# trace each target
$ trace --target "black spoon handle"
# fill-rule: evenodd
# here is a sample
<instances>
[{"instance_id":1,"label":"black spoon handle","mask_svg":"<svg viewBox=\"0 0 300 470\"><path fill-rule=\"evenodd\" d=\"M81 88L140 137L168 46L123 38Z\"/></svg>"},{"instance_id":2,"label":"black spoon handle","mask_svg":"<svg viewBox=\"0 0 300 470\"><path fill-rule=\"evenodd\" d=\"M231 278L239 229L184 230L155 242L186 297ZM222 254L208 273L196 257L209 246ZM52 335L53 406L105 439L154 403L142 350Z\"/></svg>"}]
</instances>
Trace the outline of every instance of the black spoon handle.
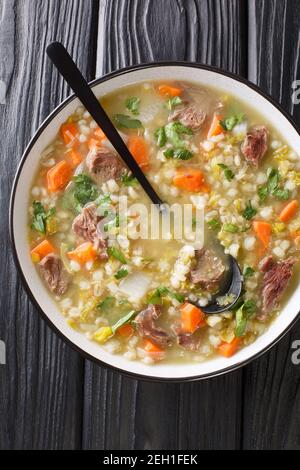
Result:
<instances>
[{"instance_id":1,"label":"black spoon handle","mask_svg":"<svg viewBox=\"0 0 300 470\"><path fill-rule=\"evenodd\" d=\"M69 54L62 44L58 42L54 42L47 46L47 54L58 70L65 79L76 95L103 131L106 136L125 163L139 182L153 203L160 206L164 203L159 197L147 179L125 144L96 97Z\"/></svg>"}]
</instances>

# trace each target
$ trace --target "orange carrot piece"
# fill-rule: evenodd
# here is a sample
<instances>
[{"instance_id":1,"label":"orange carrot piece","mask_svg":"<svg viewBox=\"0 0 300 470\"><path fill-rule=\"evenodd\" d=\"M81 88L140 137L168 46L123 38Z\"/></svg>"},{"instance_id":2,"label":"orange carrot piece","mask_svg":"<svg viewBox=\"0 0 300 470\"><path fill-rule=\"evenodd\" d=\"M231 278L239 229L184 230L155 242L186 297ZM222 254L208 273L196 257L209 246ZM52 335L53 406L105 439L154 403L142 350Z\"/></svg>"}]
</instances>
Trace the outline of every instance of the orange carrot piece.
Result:
<instances>
[{"instance_id":1,"label":"orange carrot piece","mask_svg":"<svg viewBox=\"0 0 300 470\"><path fill-rule=\"evenodd\" d=\"M211 125L208 132L207 137L209 139L214 136L216 136L224 132L224 130L220 123L221 119L222 121L222 116L218 115L214 115Z\"/></svg>"},{"instance_id":2,"label":"orange carrot piece","mask_svg":"<svg viewBox=\"0 0 300 470\"><path fill-rule=\"evenodd\" d=\"M93 137L91 137L88 141L88 146L89 150L92 150L96 148L100 148L101 146L101 141Z\"/></svg>"},{"instance_id":3,"label":"orange carrot piece","mask_svg":"<svg viewBox=\"0 0 300 470\"><path fill-rule=\"evenodd\" d=\"M47 184L49 192L54 192L63 189L67 184L71 178L72 174L72 169L70 165L64 160L62 160L54 166L48 170L47 175Z\"/></svg>"},{"instance_id":4,"label":"orange carrot piece","mask_svg":"<svg viewBox=\"0 0 300 470\"><path fill-rule=\"evenodd\" d=\"M72 260L76 261L81 264L83 264L89 261L94 261L97 257L97 253L93 246L94 245L90 242L86 242L78 246L73 250L67 253L67 256Z\"/></svg>"},{"instance_id":5,"label":"orange carrot piece","mask_svg":"<svg viewBox=\"0 0 300 470\"><path fill-rule=\"evenodd\" d=\"M181 315L181 320L182 330L186 333L192 333L198 329L198 328L206 326L205 315L202 310L190 303L186 302L180 307Z\"/></svg>"},{"instance_id":6,"label":"orange carrot piece","mask_svg":"<svg viewBox=\"0 0 300 470\"><path fill-rule=\"evenodd\" d=\"M205 181L203 173L199 170L191 167L190 168L186 167L177 168L175 175L173 179L173 184L177 187L184 190L191 192L210 192L210 187Z\"/></svg>"},{"instance_id":7,"label":"orange carrot piece","mask_svg":"<svg viewBox=\"0 0 300 470\"><path fill-rule=\"evenodd\" d=\"M80 153L77 151L73 149L72 149L66 153L66 159L72 169L76 168L82 161L82 157Z\"/></svg>"},{"instance_id":8,"label":"orange carrot piece","mask_svg":"<svg viewBox=\"0 0 300 470\"><path fill-rule=\"evenodd\" d=\"M257 236L263 244L264 248L267 248L269 244L271 233L271 224L261 221L254 221L253 223L253 227L255 232Z\"/></svg>"},{"instance_id":9,"label":"orange carrot piece","mask_svg":"<svg viewBox=\"0 0 300 470\"><path fill-rule=\"evenodd\" d=\"M158 91L160 95L168 97L173 97L181 95L182 91L180 88L172 86L165 84L158 86Z\"/></svg>"},{"instance_id":10,"label":"orange carrot piece","mask_svg":"<svg viewBox=\"0 0 300 470\"><path fill-rule=\"evenodd\" d=\"M122 326L117 330L119 335L123 337L128 338L132 336L134 332L134 328L129 323Z\"/></svg>"},{"instance_id":11,"label":"orange carrot piece","mask_svg":"<svg viewBox=\"0 0 300 470\"><path fill-rule=\"evenodd\" d=\"M281 221L286 223L290 221L295 215L298 210L299 206L299 204L297 200L293 200L290 202L284 207L279 216L279 218Z\"/></svg>"},{"instance_id":12,"label":"orange carrot piece","mask_svg":"<svg viewBox=\"0 0 300 470\"><path fill-rule=\"evenodd\" d=\"M66 145L67 145L74 141L75 144L75 140L77 133L77 125L74 123L66 123L61 126L60 131L62 138L64 141Z\"/></svg>"},{"instance_id":13,"label":"orange carrot piece","mask_svg":"<svg viewBox=\"0 0 300 470\"><path fill-rule=\"evenodd\" d=\"M53 245L46 239L41 242L35 247L31 250L31 255L34 260L39 261L49 254L54 252L55 251Z\"/></svg>"},{"instance_id":14,"label":"orange carrot piece","mask_svg":"<svg viewBox=\"0 0 300 470\"><path fill-rule=\"evenodd\" d=\"M236 353L240 343L240 339L238 338L234 338L230 343L224 342L219 345L217 349L220 354L226 357L230 357Z\"/></svg>"},{"instance_id":15,"label":"orange carrot piece","mask_svg":"<svg viewBox=\"0 0 300 470\"><path fill-rule=\"evenodd\" d=\"M147 339L145 339L143 345L144 350L149 353L156 353L163 352L163 349L162 349L157 345L151 341Z\"/></svg>"},{"instance_id":16,"label":"orange carrot piece","mask_svg":"<svg viewBox=\"0 0 300 470\"><path fill-rule=\"evenodd\" d=\"M128 140L128 144L127 145L129 150L138 164L141 168L145 169L148 167L149 163L149 153L147 144L144 138L140 136L130 136Z\"/></svg>"},{"instance_id":17,"label":"orange carrot piece","mask_svg":"<svg viewBox=\"0 0 300 470\"><path fill-rule=\"evenodd\" d=\"M104 133L100 127L99 127L95 130L94 135L95 137L101 141L106 138L106 137Z\"/></svg>"}]
</instances>

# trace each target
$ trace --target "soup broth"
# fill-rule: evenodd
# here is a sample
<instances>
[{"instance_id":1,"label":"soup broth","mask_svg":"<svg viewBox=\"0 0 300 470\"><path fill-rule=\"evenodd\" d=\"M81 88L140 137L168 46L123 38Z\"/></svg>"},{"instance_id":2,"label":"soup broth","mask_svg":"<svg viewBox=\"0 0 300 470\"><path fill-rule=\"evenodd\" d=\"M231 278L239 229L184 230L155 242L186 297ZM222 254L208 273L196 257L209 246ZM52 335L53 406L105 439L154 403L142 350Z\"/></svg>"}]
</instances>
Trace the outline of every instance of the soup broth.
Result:
<instances>
[{"instance_id":1,"label":"soup broth","mask_svg":"<svg viewBox=\"0 0 300 470\"><path fill-rule=\"evenodd\" d=\"M154 82L141 83L123 88L102 98L100 102L116 126L132 154L161 198L169 204L191 205L193 223L183 238L175 238L173 226L164 235L164 239L134 238L133 234L145 224L145 218L136 204L142 205L150 215L151 202L132 174L128 170L89 113L81 107L62 125L54 141L44 150L32 185L29 212L29 242L32 259L69 325L112 353L122 354L128 359L154 364L160 361L204 361L216 355L229 357L261 335L281 309L284 301L298 281L298 263L300 240L300 214L298 210L298 190L300 183L300 159L262 116L234 97L212 88L204 88L189 82ZM223 306L233 300L219 294L228 274L227 254L236 258L244 277L244 291L232 309L218 315L206 315L192 303L196 298L204 308L215 296ZM197 245L198 213L204 214L204 247ZM126 198L128 207L125 213L118 212L121 198Z\"/></svg>"}]
</instances>

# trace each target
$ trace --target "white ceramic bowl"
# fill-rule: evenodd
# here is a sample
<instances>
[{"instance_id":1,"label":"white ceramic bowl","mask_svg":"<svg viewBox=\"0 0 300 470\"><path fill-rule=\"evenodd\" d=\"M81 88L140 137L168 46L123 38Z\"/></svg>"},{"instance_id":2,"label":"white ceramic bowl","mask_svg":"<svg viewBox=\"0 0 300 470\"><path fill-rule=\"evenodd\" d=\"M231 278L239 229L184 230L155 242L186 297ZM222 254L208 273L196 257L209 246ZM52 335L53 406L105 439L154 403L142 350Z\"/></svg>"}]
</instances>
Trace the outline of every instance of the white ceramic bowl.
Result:
<instances>
[{"instance_id":1,"label":"white ceramic bowl","mask_svg":"<svg viewBox=\"0 0 300 470\"><path fill-rule=\"evenodd\" d=\"M16 263L24 283L30 296L48 322L72 346L87 357L96 361L100 364L139 378L156 380L181 381L202 379L218 375L235 369L255 358L270 348L284 335L297 319L299 310L300 285L295 291L276 320L272 324L269 329L252 344L244 348L230 358L217 357L202 363L164 364L146 365L141 362L127 360L122 356L110 354L94 342L89 341L84 335L73 330L67 323L43 284L30 258L27 236L27 221L29 194L34 174L39 162L41 152L55 136L60 126L80 103L76 97L70 96L46 119L30 142L25 151L17 171L12 191L10 210L10 232ZM185 63L158 63L124 69L106 76L91 83L94 93L99 97L120 88L144 80L183 80L192 81L200 85L209 85L228 92L258 110L268 123L279 129L288 144L300 155L300 136L289 116L271 99L250 83L238 77L211 67Z\"/></svg>"}]
</instances>

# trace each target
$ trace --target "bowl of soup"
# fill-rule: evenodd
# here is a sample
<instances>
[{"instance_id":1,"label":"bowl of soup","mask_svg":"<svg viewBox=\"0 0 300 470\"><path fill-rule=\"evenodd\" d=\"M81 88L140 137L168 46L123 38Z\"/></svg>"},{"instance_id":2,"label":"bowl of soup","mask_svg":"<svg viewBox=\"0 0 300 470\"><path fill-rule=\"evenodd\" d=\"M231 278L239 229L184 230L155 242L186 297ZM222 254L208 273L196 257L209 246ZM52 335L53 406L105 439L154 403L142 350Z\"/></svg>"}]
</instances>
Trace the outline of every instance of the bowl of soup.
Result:
<instances>
[{"instance_id":1,"label":"bowl of soup","mask_svg":"<svg viewBox=\"0 0 300 470\"><path fill-rule=\"evenodd\" d=\"M173 217L182 231L180 236L174 235L174 223L153 237L154 218L150 200L97 124L75 96L69 96L43 123L24 152L13 185L10 208L10 227L13 249L18 269L29 294L43 316L68 343L87 357L113 369L145 379L179 381L208 378L237 368L266 351L286 333L298 317L300 226L299 194L300 178L300 137L291 119L275 102L246 80L214 68L184 63L167 63L134 67L110 74L91 83L91 87L134 157L161 198L178 211ZM221 288L228 273L227 254L236 259L243 276L243 291L239 299L231 299ZM225 307L235 300L235 305L219 314L207 315L202 309L214 301Z\"/></svg>"}]
</instances>

